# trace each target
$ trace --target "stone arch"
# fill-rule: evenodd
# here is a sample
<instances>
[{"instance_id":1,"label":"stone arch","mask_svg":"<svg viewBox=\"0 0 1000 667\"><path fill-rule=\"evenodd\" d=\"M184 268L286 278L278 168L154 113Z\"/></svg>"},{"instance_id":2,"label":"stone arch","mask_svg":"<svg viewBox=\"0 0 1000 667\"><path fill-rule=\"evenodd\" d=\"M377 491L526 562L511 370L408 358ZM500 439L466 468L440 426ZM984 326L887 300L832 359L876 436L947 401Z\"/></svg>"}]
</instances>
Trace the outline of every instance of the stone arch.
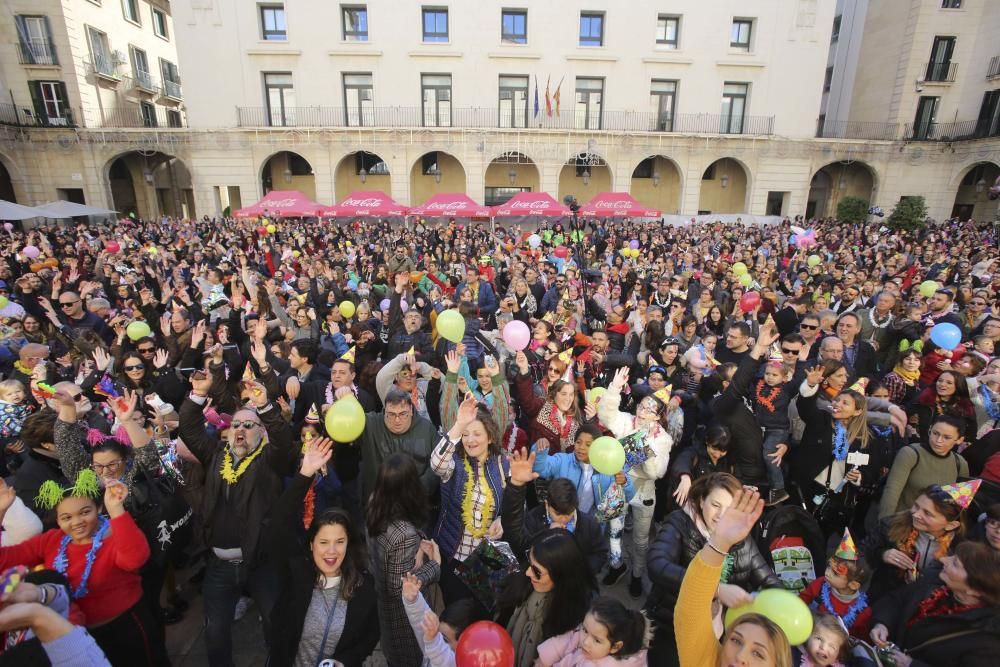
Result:
<instances>
[{"instance_id":1,"label":"stone arch","mask_svg":"<svg viewBox=\"0 0 1000 667\"><path fill-rule=\"evenodd\" d=\"M485 197L484 204L494 206L502 204L520 191L538 192L541 188L541 176L539 166L529 157L523 153L516 151L507 151L496 156L488 164L484 174L484 187Z\"/></svg>"},{"instance_id":2,"label":"stone arch","mask_svg":"<svg viewBox=\"0 0 1000 667\"><path fill-rule=\"evenodd\" d=\"M103 171L104 180L107 185L111 207L124 216L132 214L138 217L149 219L164 215L174 217L193 218L197 217L191 173L186 164L174 155L154 150L136 149L114 154L106 162Z\"/></svg>"},{"instance_id":3,"label":"stone arch","mask_svg":"<svg viewBox=\"0 0 1000 667\"><path fill-rule=\"evenodd\" d=\"M957 217L963 221L971 219L980 220L991 220L997 213L1000 199L990 200L990 188L996 185L1000 176L1000 165L990 160L979 160L963 167L958 173L953 182L955 197L950 217Z\"/></svg>"},{"instance_id":4,"label":"stone arch","mask_svg":"<svg viewBox=\"0 0 1000 667\"><path fill-rule=\"evenodd\" d=\"M653 154L640 161L632 171L629 191L634 198L646 205L660 210L665 214L678 214L681 210L683 183L682 171L675 160L661 154Z\"/></svg>"},{"instance_id":5,"label":"stone arch","mask_svg":"<svg viewBox=\"0 0 1000 667\"><path fill-rule=\"evenodd\" d=\"M442 151L429 151L422 154L410 167L410 206L419 206L436 194L450 192L465 193L467 188L467 172L459 158L452 154Z\"/></svg>"},{"instance_id":6,"label":"stone arch","mask_svg":"<svg viewBox=\"0 0 1000 667\"><path fill-rule=\"evenodd\" d=\"M698 213L739 214L748 213L752 178L751 170L743 161L729 156L725 156L712 161L702 172L700 183Z\"/></svg>"},{"instance_id":7,"label":"stone arch","mask_svg":"<svg viewBox=\"0 0 1000 667\"><path fill-rule=\"evenodd\" d=\"M355 191L382 191L391 197L391 173L388 161L378 154L370 151L358 150L346 154L338 161L334 170L335 201L339 202Z\"/></svg>"},{"instance_id":8,"label":"stone arch","mask_svg":"<svg viewBox=\"0 0 1000 667\"><path fill-rule=\"evenodd\" d=\"M316 181L313 163L298 152L294 151L282 150L269 155L261 164L259 178L262 196L273 190L298 190L311 200L316 201Z\"/></svg>"},{"instance_id":9,"label":"stone arch","mask_svg":"<svg viewBox=\"0 0 1000 667\"><path fill-rule=\"evenodd\" d=\"M806 213L807 218L821 218L835 216L838 203L846 196L855 196L863 198L872 206L877 205L876 198L878 187L878 174L874 167L864 161L850 160L842 160L828 163L816 170L811 178Z\"/></svg>"},{"instance_id":10,"label":"stone arch","mask_svg":"<svg viewBox=\"0 0 1000 667\"><path fill-rule=\"evenodd\" d=\"M580 152L569 157L560 170L558 182L558 198L561 202L567 195L573 195L581 205L592 199L594 195L602 192L614 190L613 173L611 167L603 156L594 152Z\"/></svg>"}]
</instances>

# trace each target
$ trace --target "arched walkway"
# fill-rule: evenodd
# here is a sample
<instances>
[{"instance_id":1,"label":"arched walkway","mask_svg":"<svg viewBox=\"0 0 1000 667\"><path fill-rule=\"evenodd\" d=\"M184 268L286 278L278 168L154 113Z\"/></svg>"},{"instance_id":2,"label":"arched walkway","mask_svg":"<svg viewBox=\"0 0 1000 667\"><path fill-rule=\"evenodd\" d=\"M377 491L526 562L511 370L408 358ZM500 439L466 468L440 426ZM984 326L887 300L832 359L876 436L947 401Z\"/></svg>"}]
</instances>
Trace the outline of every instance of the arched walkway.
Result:
<instances>
[{"instance_id":1,"label":"arched walkway","mask_svg":"<svg viewBox=\"0 0 1000 667\"><path fill-rule=\"evenodd\" d=\"M531 192L540 190L540 176L538 167L531 159L519 152L507 152L493 159L487 167L484 178L485 194L485 204L489 206L497 206L505 203L517 193L526 191Z\"/></svg>"},{"instance_id":2,"label":"arched walkway","mask_svg":"<svg viewBox=\"0 0 1000 667\"><path fill-rule=\"evenodd\" d=\"M312 165L303 157L297 153L289 151L281 151L268 158L261 167L261 183L263 196L273 190L298 190L311 200L316 200L315 176Z\"/></svg>"},{"instance_id":3,"label":"arched walkway","mask_svg":"<svg viewBox=\"0 0 1000 667\"><path fill-rule=\"evenodd\" d=\"M635 168L631 176L630 194L636 199L647 206L661 210L665 214L674 214L680 212L682 182L681 173L674 161L662 155L655 155L642 160Z\"/></svg>"},{"instance_id":4,"label":"arched walkway","mask_svg":"<svg viewBox=\"0 0 1000 667\"><path fill-rule=\"evenodd\" d=\"M958 217L962 222L970 219L981 220L992 220L996 214L1000 205L1000 200L989 200L989 191L1000 176L1000 166L992 162L979 162L969 167L964 171L957 187L951 217Z\"/></svg>"},{"instance_id":5,"label":"arched walkway","mask_svg":"<svg viewBox=\"0 0 1000 667\"><path fill-rule=\"evenodd\" d=\"M163 216L193 218L197 217L191 176L187 166L175 156L156 151L150 152L136 150L115 156L107 164L105 173L111 197L112 207L125 217L131 214L147 219Z\"/></svg>"},{"instance_id":6,"label":"arched walkway","mask_svg":"<svg viewBox=\"0 0 1000 667\"><path fill-rule=\"evenodd\" d=\"M466 193L466 172L460 161L452 155L441 151L431 151L421 156L412 166L410 172L410 206L420 206L437 193Z\"/></svg>"},{"instance_id":7,"label":"arched walkway","mask_svg":"<svg viewBox=\"0 0 1000 667\"><path fill-rule=\"evenodd\" d=\"M719 214L736 214L745 213L749 210L748 201L750 174L743 163L735 159L726 157L717 160L708 166L702 174L698 209L700 214L714 213Z\"/></svg>"},{"instance_id":8,"label":"arched walkway","mask_svg":"<svg viewBox=\"0 0 1000 667\"><path fill-rule=\"evenodd\" d=\"M877 177L874 168L864 162L852 161L841 161L826 165L818 170L813 176L811 180L806 213L806 218L822 218L835 216L838 203L846 196L860 197L872 205L877 183Z\"/></svg>"},{"instance_id":9,"label":"arched walkway","mask_svg":"<svg viewBox=\"0 0 1000 667\"><path fill-rule=\"evenodd\" d=\"M613 180L611 171L605 159L596 153L581 153L569 159L561 169L559 177L558 196L559 201L563 201L567 195L574 195L581 205L587 202L600 192L613 191Z\"/></svg>"},{"instance_id":10,"label":"arched walkway","mask_svg":"<svg viewBox=\"0 0 1000 667\"><path fill-rule=\"evenodd\" d=\"M16 197L12 178L5 164L0 159L0 200L3 200L16 203Z\"/></svg>"},{"instance_id":11,"label":"arched walkway","mask_svg":"<svg viewBox=\"0 0 1000 667\"><path fill-rule=\"evenodd\" d=\"M359 151L346 155L337 165L334 173L335 199L339 202L352 193L358 191L381 191L391 196L391 176L388 165L381 156L374 153L363 151Z\"/></svg>"}]
</instances>

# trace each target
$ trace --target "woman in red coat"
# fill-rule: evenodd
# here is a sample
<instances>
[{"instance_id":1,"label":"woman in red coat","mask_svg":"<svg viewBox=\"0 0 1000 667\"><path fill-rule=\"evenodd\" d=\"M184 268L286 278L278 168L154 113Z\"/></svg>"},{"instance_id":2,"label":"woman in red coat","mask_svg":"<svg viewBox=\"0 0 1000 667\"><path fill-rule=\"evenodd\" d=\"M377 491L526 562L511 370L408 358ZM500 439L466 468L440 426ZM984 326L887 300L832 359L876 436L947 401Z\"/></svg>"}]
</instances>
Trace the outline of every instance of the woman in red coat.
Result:
<instances>
[{"instance_id":1,"label":"woman in red coat","mask_svg":"<svg viewBox=\"0 0 1000 667\"><path fill-rule=\"evenodd\" d=\"M107 481L104 496L104 506L108 516L101 515L97 499L101 495L98 480L93 470L85 469L78 476L74 486L64 490L51 480L42 485L38 501L54 506L59 528L49 530L15 546L0 547L0 571L18 565L33 567L40 565L64 574L70 583L70 595L85 616L87 628L112 665L143 665L156 666L168 664L162 630L151 614L143 597L139 570L150 556L148 541L124 507L128 487L117 481ZM15 491L0 479L0 521L16 497Z\"/></svg>"},{"instance_id":2,"label":"woman in red coat","mask_svg":"<svg viewBox=\"0 0 1000 667\"><path fill-rule=\"evenodd\" d=\"M515 359L518 370L513 386L513 397L520 406L523 414L532 420L528 425L529 445L543 438L548 441L551 454L566 452L572 448L581 419L575 384L562 379L550 382L545 398L535 395L528 359L523 352L518 352Z\"/></svg>"}]
</instances>

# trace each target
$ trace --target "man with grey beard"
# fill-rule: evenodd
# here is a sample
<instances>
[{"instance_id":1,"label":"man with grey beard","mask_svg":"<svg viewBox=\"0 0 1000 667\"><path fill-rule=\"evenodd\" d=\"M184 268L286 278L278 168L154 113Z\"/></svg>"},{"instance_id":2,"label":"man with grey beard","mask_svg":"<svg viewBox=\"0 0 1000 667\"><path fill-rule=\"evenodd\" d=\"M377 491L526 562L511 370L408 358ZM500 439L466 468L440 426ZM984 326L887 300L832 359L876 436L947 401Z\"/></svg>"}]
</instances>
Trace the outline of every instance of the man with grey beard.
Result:
<instances>
[{"instance_id":1,"label":"man with grey beard","mask_svg":"<svg viewBox=\"0 0 1000 667\"><path fill-rule=\"evenodd\" d=\"M291 474L297 457L291 429L278 408L270 401L263 385L255 382L248 387L250 402L234 413L224 445L206 431L203 411L213 379L211 374L203 371L191 375L192 390L179 411L179 436L206 470L201 511L205 523L206 543L211 549L203 584L208 658L210 664L225 667L233 665L231 628L235 609L242 590L247 589L257 604L264 622L264 635L269 636L270 613L277 595L275 575L270 566L261 560L261 538L266 516L280 495L282 477Z\"/></svg>"}]
</instances>

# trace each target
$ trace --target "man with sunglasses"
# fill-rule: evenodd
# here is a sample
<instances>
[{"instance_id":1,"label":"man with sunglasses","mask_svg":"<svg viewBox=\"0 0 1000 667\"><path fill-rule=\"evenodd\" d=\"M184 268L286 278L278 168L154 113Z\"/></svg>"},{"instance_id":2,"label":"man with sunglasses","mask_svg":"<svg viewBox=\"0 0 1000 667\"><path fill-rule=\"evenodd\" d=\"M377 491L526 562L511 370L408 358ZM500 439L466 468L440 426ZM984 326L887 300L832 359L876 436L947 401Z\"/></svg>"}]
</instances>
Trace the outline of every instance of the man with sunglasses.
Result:
<instances>
[{"instance_id":1,"label":"man with sunglasses","mask_svg":"<svg viewBox=\"0 0 1000 667\"><path fill-rule=\"evenodd\" d=\"M565 275L554 275L550 275L551 283L540 301L538 311L535 315L540 318L550 312L554 312L561 299L563 294L566 290L567 279Z\"/></svg>"},{"instance_id":2,"label":"man with sunglasses","mask_svg":"<svg viewBox=\"0 0 1000 667\"><path fill-rule=\"evenodd\" d=\"M81 296L77 293L72 291L64 291L59 296L57 304L49 304L46 300L42 302L42 306L45 310L44 315L57 327L67 332L71 338L75 338L81 330L91 330L98 334L106 343L110 344L115 333L100 316L86 310ZM51 307L54 305L59 309L58 313Z\"/></svg>"}]
</instances>

